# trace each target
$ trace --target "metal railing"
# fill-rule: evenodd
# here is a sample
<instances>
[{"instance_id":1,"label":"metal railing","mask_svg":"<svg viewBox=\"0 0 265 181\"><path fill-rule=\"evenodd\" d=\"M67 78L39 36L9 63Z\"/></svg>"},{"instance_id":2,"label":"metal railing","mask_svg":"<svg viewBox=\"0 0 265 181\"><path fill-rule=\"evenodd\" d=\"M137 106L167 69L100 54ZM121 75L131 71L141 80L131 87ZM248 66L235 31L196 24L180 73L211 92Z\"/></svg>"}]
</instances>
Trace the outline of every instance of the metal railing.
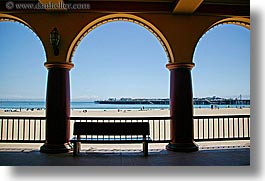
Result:
<instances>
[{"instance_id":1,"label":"metal railing","mask_svg":"<svg viewBox=\"0 0 265 181\"><path fill-rule=\"evenodd\" d=\"M246 140L250 139L250 115L230 115L228 116L194 116L194 137L195 141L211 141L234 140ZM45 142L45 135L46 117L40 117L4 116L0 116L0 142L5 142L38 143ZM152 142L159 143L165 143L170 141L170 117L71 117L70 124L70 133L73 134L73 126L74 122L148 122L150 126L150 134ZM71 134L70 137L74 137Z\"/></svg>"},{"instance_id":2,"label":"metal railing","mask_svg":"<svg viewBox=\"0 0 265 181\"><path fill-rule=\"evenodd\" d=\"M228 116L194 116L194 137L195 141L214 141L235 140L249 140L250 138L250 115L230 115Z\"/></svg>"},{"instance_id":3,"label":"metal railing","mask_svg":"<svg viewBox=\"0 0 265 181\"><path fill-rule=\"evenodd\" d=\"M29 117L15 116L9 117L11 116L6 116L4 117L0 116L0 142L6 142L37 143L45 142L45 135L46 117Z\"/></svg>"}]
</instances>

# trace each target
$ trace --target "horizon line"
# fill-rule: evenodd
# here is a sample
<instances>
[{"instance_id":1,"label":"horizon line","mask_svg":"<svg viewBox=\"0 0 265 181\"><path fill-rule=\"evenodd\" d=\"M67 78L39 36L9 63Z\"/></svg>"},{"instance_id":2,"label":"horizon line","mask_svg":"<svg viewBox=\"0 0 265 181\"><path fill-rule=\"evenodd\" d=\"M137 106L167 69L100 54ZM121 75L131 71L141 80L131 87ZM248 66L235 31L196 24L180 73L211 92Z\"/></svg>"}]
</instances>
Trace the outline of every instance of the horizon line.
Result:
<instances>
[{"instance_id":1,"label":"horizon line","mask_svg":"<svg viewBox=\"0 0 265 181\"><path fill-rule=\"evenodd\" d=\"M46 102L46 98L0 98L0 101L41 101ZM79 98L73 98L69 100L72 102L79 102L77 101L86 102L91 102L103 100L107 100L110 98L106 99L101 99ZM215 95L211 96L195 97L192 98L209 98L213 97L229 99L234 99L240 97L238 96L218 96ZM136 97L138 98L128 97L123 97L123 98L140 99L170 99L169 97L165 98L146 98L140 97L142 98ZM250 100L250 96L246 96L242 95L242 98ZM118 100L122 98L109 97L111 98L118 99Z\"/></svg>"}]
</instances>

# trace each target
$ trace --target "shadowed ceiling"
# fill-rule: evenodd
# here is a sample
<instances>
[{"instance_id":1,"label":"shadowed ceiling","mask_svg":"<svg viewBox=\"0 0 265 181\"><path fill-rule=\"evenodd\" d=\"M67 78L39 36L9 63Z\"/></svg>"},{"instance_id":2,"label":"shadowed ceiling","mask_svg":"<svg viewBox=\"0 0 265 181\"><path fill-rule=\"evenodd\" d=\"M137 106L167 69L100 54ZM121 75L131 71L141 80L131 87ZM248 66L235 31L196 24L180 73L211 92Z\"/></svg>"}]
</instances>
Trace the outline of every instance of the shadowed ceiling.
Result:
<instances>
[{"instance_id":1,"label":"shadowed ceiling","mask_svg":"<svg viewBox=\"0 0 265 181\"><path fill-rule=\"evenodd\" d=\"M76 10L68 9L57 9L52 11L84 12L109 12L115 13L119 12L136 13L163 13L182 14L205 15L212 15L245 16L250 16L250 0L14 0L11 2L18 3L31 3L35 4L39 3L43 4L51 2L56 3L60 2L74 4L83 4L85 3L90 5L90 8L85 10L75 9ZM14 12L18 11L22 12L37 11L32 9L25 9L23 10L14 8L10 10L6 8L6 3L11 0L1 0L0 5L0 12ZM50 11L48 8L46 11Z\"/></svg>"}]
</instances>

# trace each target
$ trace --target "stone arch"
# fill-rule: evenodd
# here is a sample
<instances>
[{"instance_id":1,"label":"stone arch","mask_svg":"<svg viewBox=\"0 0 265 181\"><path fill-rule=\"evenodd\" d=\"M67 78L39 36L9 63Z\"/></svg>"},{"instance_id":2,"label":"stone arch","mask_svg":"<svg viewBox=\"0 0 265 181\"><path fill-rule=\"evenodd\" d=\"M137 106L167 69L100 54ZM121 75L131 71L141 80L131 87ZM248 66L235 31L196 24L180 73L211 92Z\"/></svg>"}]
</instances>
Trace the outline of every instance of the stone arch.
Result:
<instances>
[{"instance_id":1,"label":"stone arch","mask_svg":"<svg viewBox=\"0 0 265 181\"><path fill-rule=\"evenodd\" d=\"M13 15L3 14L0 13L0 22L4 22L7 21L12 22L16 22L21 24L27 27L34 33L41 43L42 46L44 51L45 56L46 58L46 52L45 47L41 39L38 34L32 26L22 19L14 16Z\"/></svg>"},{"instance_id":2,"label":"stone arch","mask_svg":"<svg viewBox=\"0 0 265 181\"><path fill-rule=\"evenodd\" d=\"M144 27L145 28L150 32L158 39L165 51L168 58L168 63L174 62L174 60L173 53L169 44L165 36L160 32L158 28L156 28L153 24L146 20L137 16L130 14L112 14L104 16L103 16L91 22L84 27L73 40L68 50L67 55L66 62L71 64L71 60L74 52L81 41L89 32L93 30L99 26L109 22L118 21L126 21L134 23Z\"/></svg>"}]
</instances>

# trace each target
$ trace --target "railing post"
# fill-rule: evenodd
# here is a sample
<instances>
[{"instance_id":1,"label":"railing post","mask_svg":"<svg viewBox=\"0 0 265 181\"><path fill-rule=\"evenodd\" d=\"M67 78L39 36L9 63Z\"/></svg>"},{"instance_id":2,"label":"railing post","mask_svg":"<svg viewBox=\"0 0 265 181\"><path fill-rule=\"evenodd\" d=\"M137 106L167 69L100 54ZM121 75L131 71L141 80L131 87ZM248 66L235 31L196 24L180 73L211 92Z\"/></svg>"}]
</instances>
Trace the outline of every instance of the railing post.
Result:
<instances>
[{"instance_id":1,"label":"railing post","mask_svg":"<svg viewBox=\"0 0 265 181\"><path fill-rule=\"evenodd\" d=\"M69 143L70 129L70 88L69 75L69 71L73 66L73 64L61 63L52 63L50 64L46 63L45 65L48 69L48 81L47 85L46 106L46 140L45 144L41 147L40 151L46 153L59 153L68 152L70 149Z\"/></svg>"},{"instance_id":2,"label":"railing post","mask_svg":"<svg viewBox=\"0 0 265 181\"><path fill-rule=\"evenodd\" d=\"M194 143L193 122L193 104L192 87L191 74L190 72L194 65L195 64L189 63L172 63L167 65L167 67L170 71L170 113L171 117L170 128L171 141L166 148L171 151L186 152L198 151L198 146Z\"/></svg>"}]
</instances>

